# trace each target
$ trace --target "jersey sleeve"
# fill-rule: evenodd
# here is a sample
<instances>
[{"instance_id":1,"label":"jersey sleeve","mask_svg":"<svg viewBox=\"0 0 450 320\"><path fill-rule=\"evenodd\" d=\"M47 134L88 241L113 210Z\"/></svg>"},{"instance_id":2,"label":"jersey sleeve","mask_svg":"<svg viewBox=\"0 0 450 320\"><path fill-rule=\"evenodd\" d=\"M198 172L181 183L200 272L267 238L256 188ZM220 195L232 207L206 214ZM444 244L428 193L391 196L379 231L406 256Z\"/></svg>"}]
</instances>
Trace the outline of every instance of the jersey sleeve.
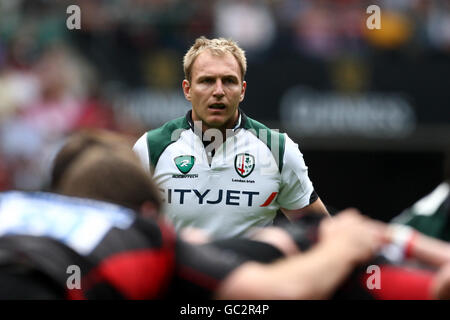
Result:
<instances>
[{"instance_id":1,"label":"jersey sleeve","mask_svg":"<svg viewBox=\"0 0 450 320\"><path fill-rule=\"evenodd\" d=\"M140 137L135 144L132 150L136 153L140 160L144 168L147 172L150 172L150 151L148 150L147 137L147 133L146 133Z\"/></svg>"},{"instance_id":2,"label":"jersey sleeve","mask_svg":"<svg viewBox=\"0 0 450 320\"><path fill-rule=\"evenodd\" d=\"M277 201L281 208L292 210L297 210L309 205L311 197L314 193L313 185L308 175L308 168L305 163L303 156L299 149L297 144L292 141L287 135L285 135L286 139L284 156L283 157L283 167L281 173L281 184L279 194L277 198Z\"/></svg>"},{"instance_id":3,"label":"jersey sleeve","mask_svg":"<svg viewBox=\"0 0 450 320\"><path fill-rule=\"evenodd\" d=\"M445 241L449 241L450 237L448 233L447 223L449 214L448 211L450 207L450 187L448 183L443 182L429 194L418 201L411 207L406 209L398 216L390 222L407 225L429 236L437 238Z\"/></svg>"}]
</instances>

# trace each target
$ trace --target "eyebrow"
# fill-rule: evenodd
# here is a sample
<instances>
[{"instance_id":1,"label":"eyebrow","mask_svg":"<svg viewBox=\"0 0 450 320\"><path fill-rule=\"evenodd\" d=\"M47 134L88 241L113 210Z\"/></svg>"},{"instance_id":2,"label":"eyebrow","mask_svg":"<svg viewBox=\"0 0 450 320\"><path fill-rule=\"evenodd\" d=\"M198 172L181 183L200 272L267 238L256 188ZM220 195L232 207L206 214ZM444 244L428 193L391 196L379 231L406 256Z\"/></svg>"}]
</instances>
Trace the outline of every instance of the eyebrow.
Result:
<instances>
[{"instance_id":1,"label":"eyebrow","mask_svg":"<svg viewBox=\"0 0 450 320\"><path fill-rule=\"evenodd\" d=\"M206 79L210 79L208 78L214 79L218 77L214 75L202 75L197 78L197 81L200 81ZM223 78L228 78L233 79L239 81L239 78L236 76L231 74L227 74L220 77L220 78L225 79Z\"/></svg>"}]
</instances>

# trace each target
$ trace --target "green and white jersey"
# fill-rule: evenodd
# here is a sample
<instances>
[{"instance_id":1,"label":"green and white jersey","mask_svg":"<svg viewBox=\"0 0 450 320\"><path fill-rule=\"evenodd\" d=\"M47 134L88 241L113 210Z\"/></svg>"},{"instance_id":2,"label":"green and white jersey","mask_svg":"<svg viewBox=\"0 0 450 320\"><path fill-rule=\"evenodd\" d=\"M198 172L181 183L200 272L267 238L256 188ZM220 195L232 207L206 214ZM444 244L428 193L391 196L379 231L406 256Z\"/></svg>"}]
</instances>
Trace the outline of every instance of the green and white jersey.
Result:
<instances>
[{"instance_id":1,"label":"green and white jersey","mask_svg":"<svg viewBox=\"0 0 450 320\"><path fill-rule=\"evenodd\" d=\"M443 182L438 186L429 194L418 201L411 207L407 209L398 216L394 218L392 222L410 226L427 235L433 237L446 241L450 241L450 186L448 182Z\"/></svg>"},{"instance_id":2,"label":"green and white jersey","mask_svg":"<svg viewBox=\"0 0 450 320\"><path fill-rule=\"evenodd\" d=\"M208 154L221 137L217 136L216 140L205 147L204 140L211 140L210 136L219 133L211 129L202 134L200 127L193 124L190 111L186 116L169 122L157 129L147 132L136 142L134 149L162 192L165 204L165 214L174 224L177 230L187 227L194 227L206 230L213 238L222 238L243 235L249 228L266 226L272 223L278 209L283 208L291 210L303 208L318 199L308 175L308 170L298 146L288 136L269 129L260 123L247 117L241 111L238 125L227 133L227 139L216 148L212 156Z\"/></svg>"}]
</instances>

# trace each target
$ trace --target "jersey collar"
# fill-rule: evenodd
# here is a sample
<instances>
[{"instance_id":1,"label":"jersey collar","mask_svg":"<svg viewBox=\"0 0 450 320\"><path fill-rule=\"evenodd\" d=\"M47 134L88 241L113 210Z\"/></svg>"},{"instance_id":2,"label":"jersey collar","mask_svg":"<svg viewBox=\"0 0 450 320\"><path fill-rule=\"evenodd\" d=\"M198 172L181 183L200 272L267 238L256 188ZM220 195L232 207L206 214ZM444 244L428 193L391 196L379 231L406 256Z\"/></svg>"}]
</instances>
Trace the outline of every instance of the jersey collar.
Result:
<instances>
[{"instance_id":1,"label":"jersey collar","mask_svg":"<svg viewBox=\"0 0 450 320\"><path fill-rule=\"evenodd\" d=\"M239 107L238 112L239 110L239 116L237 121L235 124L235 125L232 130L235 131L236 131L241 128L244 128L246 123L247 117ZM194 132L196 132L194 129L194 122L192 118L192 110L189 110L186 115L186 119L189 125L190 129Z\"/></svg>"}]
</instances>

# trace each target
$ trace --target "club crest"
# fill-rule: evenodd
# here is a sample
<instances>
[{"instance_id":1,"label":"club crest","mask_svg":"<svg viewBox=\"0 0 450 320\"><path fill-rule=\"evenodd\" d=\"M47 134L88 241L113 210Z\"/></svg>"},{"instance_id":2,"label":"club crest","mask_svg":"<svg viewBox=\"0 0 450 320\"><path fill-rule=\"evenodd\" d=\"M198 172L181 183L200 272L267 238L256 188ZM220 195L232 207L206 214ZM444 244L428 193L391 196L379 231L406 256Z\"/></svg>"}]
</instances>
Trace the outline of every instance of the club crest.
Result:
<instances>
[{"instance_id":1,"label":"club crest","mask_svg":"<svg viewBox=\"0 0 450 320\"><path fill-rule=\"evenodd\" d=\"M247 153L242 153L235 156L235 169L238 174L243 178L249 176L252 172L255 166L255 160L254 156Z\"/></svg>"},{"instance_id":2,"label":"club crest","mask_svg":"<svg viewBox=\"0 0 450 320\"><path fill-rule=\"evenodd\" d=\"M173 159L177 167L180 171L181 173L186 174L191 170L195 162L195 157L193 156L186 155L182 156L179 156Z\"/></svg>"}]
</instances>

